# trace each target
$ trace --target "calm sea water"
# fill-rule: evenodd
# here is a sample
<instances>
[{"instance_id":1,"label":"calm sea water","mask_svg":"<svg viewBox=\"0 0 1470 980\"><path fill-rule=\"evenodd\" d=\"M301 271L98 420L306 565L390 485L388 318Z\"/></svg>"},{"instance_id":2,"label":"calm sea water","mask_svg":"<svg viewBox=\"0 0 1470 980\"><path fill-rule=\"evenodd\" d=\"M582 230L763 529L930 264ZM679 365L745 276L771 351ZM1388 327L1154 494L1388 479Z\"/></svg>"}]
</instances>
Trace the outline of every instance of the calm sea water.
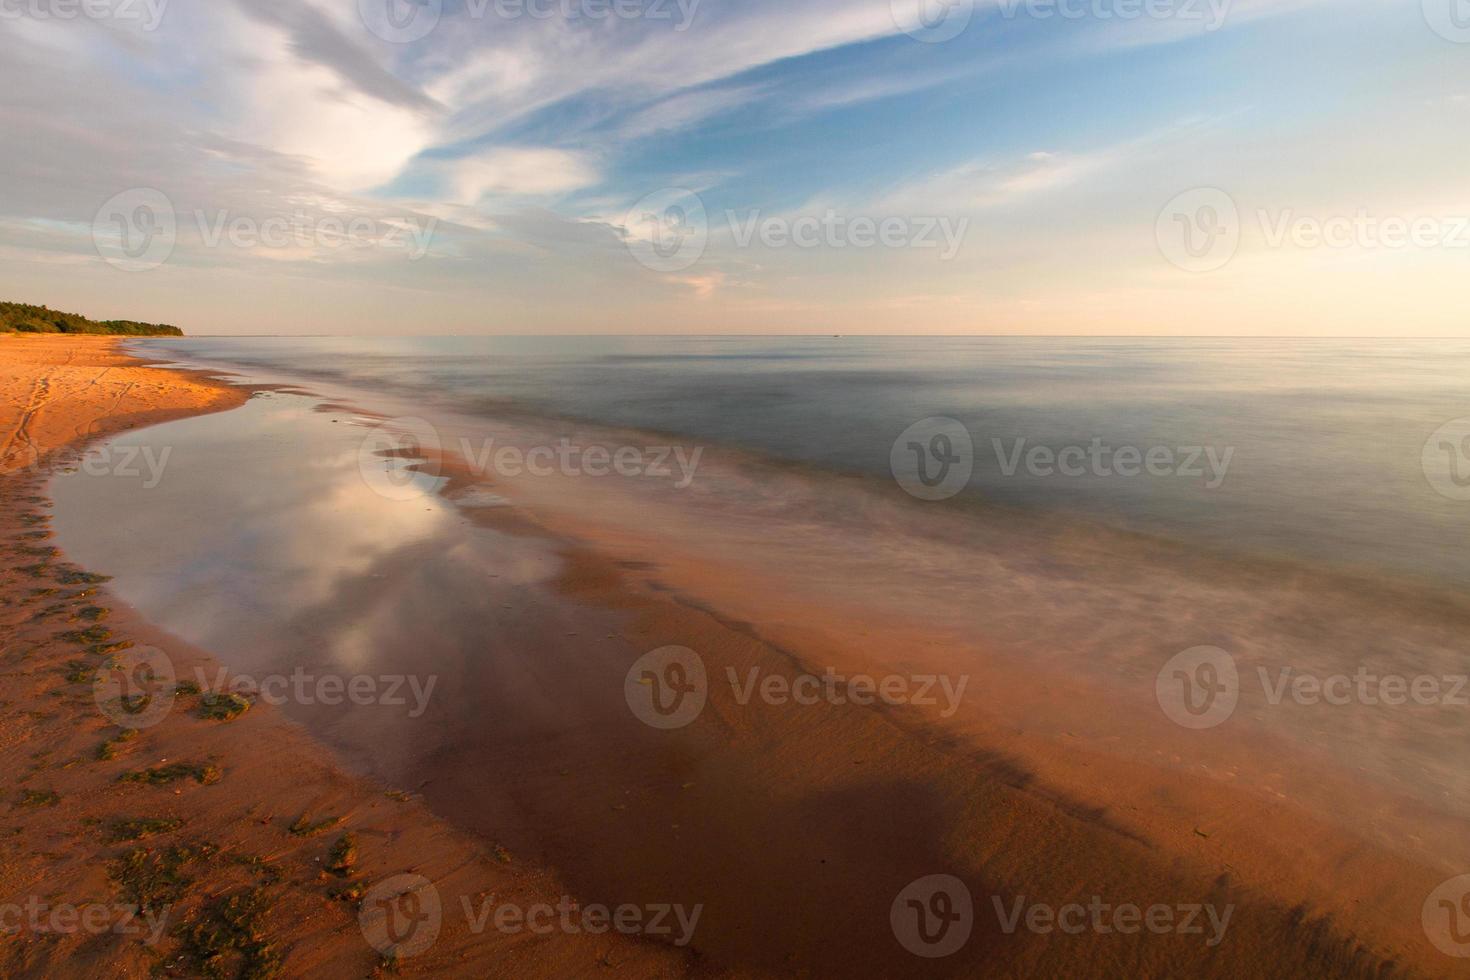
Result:
<instances>
[{"instance_id":1,"label":"calm sea water","mask_svg":"<svg viewBox=\"0 0 1470 980\"><path fill-rule=\"evenodd\" d=\"M151 621L248 672L312 667L444 675L447 719L400 739L393 718L301 717L390 779L447 746L501 744L468 721L498 715L497 698L545 703L548 731L585 720L558 699L592 639L621 634L556 586L569 541L741 622L827 639L842 668L988 677L948 726L981 737L995 729L1088 740L1100 751L1215 773L1297 799L1328 818L1364 813L1361 781L1407 802L1399 823L1365 819L1385 841L1439 849L1463 867L1459 829L1428 831L1426 813L1457 821L1470 805L1461 705L1303 704L1274 701L1267 681L1285 675L1456 678L1465 674L1466 605L1444 594L1470 580L1461 529L1470 513L1470 421L1462 396L1470 343L920 339L203 339L138 342L160 359L234 372L243 381L307 387L261 394L238 409L126 432L108 442L115 460L157 461L156 474L84 467L52 481L58 545ZM704 447L699 475L682 488L669 479L527 477L488 470L459 487L416 472L373 435L415 418L431 421L441 447L488 436L522 449L565 437L583 445ZM1174 656L1204 647L1227 652L1243 681L1227 727L1182 752L1157 686ZM915 500L891 471L917 421L940 415L973 446L968 484L947 500ZM1127 475L1086 465L1093 443L1200 469ZM623 670L650 643L688 643L678 632L653 639L633 632L604 691L623 718ZM1279 749L1345 780L1280 789ZM1054 455L1081 452L1082 472L1009 464L1019 440ZM492 497L549 531L547 540L496 523ZM1112 524L1153 537L1104 532Z\"/></svg>"},{"instance_id":2,"label":"calm sea water","mask_svg":"<svg viewBox=\"0 0 1470 980\"><path fill-rule=\"evenodd\" d=\"M361 393L366 408L376 392L472 415L523 414L659 432L888 483L893 443L914 422L937 415L958 420L973 439L973 475L957 496L925 506L978 509L993 504L1078 515L1216 550L1230 550L1457 585L1470 581L1470 553L1464 546L1470 501L1455 499L1458 475L1470 470L1457 439L1435 434L1446 424L1470 415L1470 341L1206 340L951 338L672 338L668 337L280 338L148 339L135 346L149 355L233 370L260 379L330 383ZM1035 466L1026 461L1035 448L1068 454L1066 472L1042 454ZM1158 461L1153 474L1115 451L1125 448Z\"/></svg>"}]
</instances>

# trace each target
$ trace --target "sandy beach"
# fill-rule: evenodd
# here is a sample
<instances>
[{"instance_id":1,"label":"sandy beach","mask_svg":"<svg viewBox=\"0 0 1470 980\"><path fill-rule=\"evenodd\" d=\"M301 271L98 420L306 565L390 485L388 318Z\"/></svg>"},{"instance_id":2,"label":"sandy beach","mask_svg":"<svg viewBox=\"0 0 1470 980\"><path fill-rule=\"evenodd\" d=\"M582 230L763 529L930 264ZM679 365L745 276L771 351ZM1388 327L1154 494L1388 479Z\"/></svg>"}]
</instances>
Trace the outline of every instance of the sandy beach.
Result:
<instances>
[{"instance_id":1,"label":"sandy beach","mask_svg":"<svg viewBox=\"0 0 1470 980\"><path fill-rule=\"evenodd\" d=\"M1096 980L1470 980L1470 383L1466 290L1470 0L1000 0L228 0L0 0L0 962L0 979L421 977Z\"/></svg>"},{"instance_id":2,"label":"sandy beach","mask_svg":"<svg viewBox=\"0 0 1470 980\"><path fill-rule=\"evenodd\" d=\"M298 707L292 716L260 702L230 720L208 720L199 695L181 691L162 721L121 740L95 684L128 643L164 651L179 679L216 669L212 653L160 632L53 550L45 476L13 447L59 462L86 441L174 417L239 408L250 393L196 374L144 366L103 339L4 339L10 458L4 531L14 563L5 583L4 743L16 847L7 849L0 902L116 903L146 886L169 911L157 941L26 929L0 947L10 974L85 975L86 964L194 975L212 943L227 963L255 962L294 976L365 974L385 964L360 927L359 907L373 886L409 874L431 881L442 911L437 939L393 967L408 974L473 976L513 968L517 975L1054 975L1085 959L1099 976L1453 975L1420 926L1422 898L1444 877L1426 854L1421 865L1283 795L1251 789L1270 767L1272 744L1241 745L1217 763L1240 771L1239 787L1137 751L1175 738L1161 718L1094 730L1064 706L1107 703L1113 695L1081 676L1023 666L995 652L969 699L982 708L950 717L930 708L850 703L753 704L727 676L801 688L802 678L864 668L863 649L902 649L913 632L900 617L809 601L730 562L697 561L657 535L620 536L614 512L580 520L552 484L494 483L515 505L455 510L512 554L547 555L547 575L517 586L487 574L460 606L448 592L432 631L413 621L381 626L385 647L439 670L447 684L422 717L385 721ZM644 654L670 644L696 649L713 681L699 723L665 730L634 717L623 679ZM688 933L625 935L567 927L536 934L487 926L484 909L558 904L695 910ZM960 879L974 899L973 930L962 948L938 960L914 955L893 910L910 885L943 873ZM1166 908L1198 930L1016 928L1031 908ZM358 591L314 608L301 629L344 630L382 602ZM446 479L436 496L450 500L490 489L459 458L420 460ZM397 555L368 575L384 593L412 569ZM185 775L153 785L122 777L182 763ZM357 851L349 869L328 870L346 833ZM1324 765L1311 792L1351 793ZM456 641L484 646L497 656L460 661Z\"/></svg>"},{"instance_id":3,"label":"sandy beach","mask_svg":"<svg viewBox=\"0 0 1470 980\"><path fill-rule=\"evenodd\" d=\"M0 969L7 976L237 976L370 976L386 966L359 926L358 901L370 887L406 873L434 880L447 910L435 946L413 962L425 974L476 976L507 967L526 976L569 976L615 967L631 976L687 975L688 953L632 942L614 934L471 933L459 900L559 904L567 890L543 871L523 866L497 843L456 832L430 814L417 793L348 776L324 749L266 705L226 722L198 718L198 705L182 694L164 721L127 738L94 697L97 673L134 643L162 649L186 677L190 665L210 665L209 655L151 628L51 546L45 471L58 454L127 428L240 405L247 394L180 372L147 368L117 351L114 339L0 336L0 395L5 401L6 471L0 482L7 570L0 597L4 639L0 686L0 752L5 771L6 846L0 860L0 906L6 910ZM328 872L334 847L348 833L356 846L349 868ZM144 770L159 774L146 783L122 779ZM77 927L91 909L97 928Z\"/></svg>"}]
</instances>

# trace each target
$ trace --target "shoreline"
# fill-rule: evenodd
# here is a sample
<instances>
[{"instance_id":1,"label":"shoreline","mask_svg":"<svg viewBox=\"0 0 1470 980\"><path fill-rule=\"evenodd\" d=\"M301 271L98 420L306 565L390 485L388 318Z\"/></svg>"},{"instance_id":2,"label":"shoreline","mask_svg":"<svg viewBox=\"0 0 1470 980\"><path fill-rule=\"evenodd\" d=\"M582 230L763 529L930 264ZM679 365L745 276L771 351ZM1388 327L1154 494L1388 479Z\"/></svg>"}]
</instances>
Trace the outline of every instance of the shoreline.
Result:
<instances>
[{"instance_id":1,"label":"shoreline","mask_svg":"<svg viewBox=\"0 0 1470 980\"><path fill-rule=\"evenodd\" d=\"M945 503L949 516L968 522L1024 526L1042 534L1052 527L1071 528L1080 536L1100 534L1134 552L1150 552L1183 565L1211 566L1215 573L1233 577L1271 575L1312 580L1334 591L1372 593L1396 604L1411 604L1433 616L1442 612L1470 618L1470 602L1455 580L1421 571L1371 565L1361 560L1336 560L1281 551L1237 547L1221 540L1195 539L1160 528L1149 528L1084 512L1070 512L1009 502L957 497ZM714 439L679 430L600 422L586 416L536 409L508 400L494 405L493 420L531 427L569 427L599 434L598 438L635 444L649 440L702 447L738 465L751 465L780 479L820 481L854 494L873 494L907 506L916 504L888 475L832 467L799 459L767 455L745 444ZM255 384L243 378L278 370L262 363L234 364L187 354L180 361L160 356L143 359L148 366L179 365L165 369L199 373L210 377L243 379L229 382L247 390L257 387L319 397L323 388L345 393L353 388L339 373L317 370L293 371L293 381ZM391 393L400 406L419 403L426 391L405 385ZM381 412L361 409L350 394L342 394L337 406L382 420L390 418ZM462 410L449 401L431 403L436 412L459 414ZM256 335L241 335L230 338L245 341ZM185 368L180 365L191 362L202 367ZM259 335L276 340L281 335Z\"/></svg>"},{"instance_id":2,"label":"shoreline","mask_svg":"<svg viewBox=\"0 0 1470 980\"><path fill-rule=\"evenodd\" d=\"M745 598L746 619L731 618L743 580L709 565L679 570L680 579L703 582L694 592L659 581L674 569L615 559L617 542L552 511L559 534L542 525L533 500L529 507L477 509L471 515L501 532L536 537L559 549L565 563L554 589L571 603L567 622L544 611L516 639L511 658L532 652L555 697L577 705L575 731L558 743L527 741L527 710L492 692L465 744L490 746L482 756L459 750L426 765L425 802L466 832L468 849L490 845L503 830L512 854L529 853L582 896L705 903L692 967L745 975L807 969L818 975L911 971L1045 973L1079 957L1149 973L1185 970L1200 976L1278 975L1291 970L1346 976L1375 974L1386 964L1438 973L1404 928L1387 945L1342 934L1332 908L1291 907L1292 886L1224 872L1201 840L1172 841L1098 806L1096 797L1061 792L993 740L955 733L904 712L830 706L753 716L715 684L706 718L679 733L655 732L629 718L621 678L633 656L667 641L697 646L718 672L753 668L794 681L814 662L840 663L849 652L831 647L836 632L797 620L763 624L759 616L782 607L768 591ZM990 897L1064 903L1091 886L1123 902L1213 902L1237 910L1228 940L1220 951L1181 937L1136 939L1005 935L990 907ZM963 952L933 963L912 958L888 932L888 902L910 879L945 871L972 884L978 933ZM1241 795L1174 777L1169 791L1181 809L1220 813ZM1150 781L1137 760L1104 759L1073 748L1064 759L1076 772L1099 766L1144 792ZM1379 857L1343 840L1345 851L1320 857L1353 862L1359 887L1390 870ZM1272 830L1288 827L1316 845L1339 836L1277 812ZM621 638L607 649L556 641L570 621L578 634ZM664 975L670 950L659 949L649 964L621 963L628 975ZM448 496L476 482L463 467L444 459ZM478 961L502 964L504 952L479 939L470 944ZM228 734L268 714L263 707L213 731ZM403 964L409 973L441 960L443 937L432 954ZM272 713L302 743L302 752L321 751L297 726ZM468 780L464 772L480 768L503 778ZM337 928L364 946L351 919ZM885 641L900 649L902 629Z\"/></svg>"},{"instance_id":3,"label":"shoreline","mask_svg":"<svg viewBox=\"0 0 1470 980\"><path fill-rule=\"evenodd\" d=\"M103 931L79 929L75 919L12 918L20 927L0 937L0 966L11 976L192 976L211 955L226 972L247 965L292 976L372 975L388 964L360 930L354 894L405 873L433 880L445 909L437 943L410 962L411 970L470 976L510 962L528 976L560 977L611 962L633 976L689 976L688 954L613 934L540 936L472 930L458 905L493 894L526 906L560 902L567 889L552 876L449 827L428 811L419 797L348 774L326 748L269 705L257 705L231 722L201 720L194 699L182 695L163 720L127 740L100 708L89 679L103 669L107 657L62 637L85 626L102 645L155 645L181 668L216 662L207 654L146 623L97 582L73 588L83 571L50 549L45 475L14 467L0 477L0 537L10 555L32 559L31 565L9 571L0 587L0 621L7 639L0 657L0 762L9 774L0 804L8 818L7 846L0 858L0 907L101 913ZM185 372L138 367L141 361L116 352L116 338L48 338L33 342L0 335L7 394L73 390L65 417L19 398L4 420L14 442L35 446L43 462L123 430L237 406L247 394ZM214 774L142 786L119 780L122 775L182 762ZM345 875L322 870L337 839L354 836L357 855ZM123 924L119 909L133 907L132 921L148 921L140 905L165 924L152 946ZM311 835L291 832L303 820L328 826Z\"/></svg>"},{"instance_id":4,"label":"shoreline","mask_svg":"<svg viewBox=\"0 0 1470 980\"><path fill-rule=\"evenodd\" d=\"M858 904L860 892L913 855L912 843L894 839L893 813L908 814L944 844L894 878L893 890L923 867L954 873L967 882L1002 882L993 895L1067 896L1110 879L1123 894L1160 893L1226 901L1249 919L1249 937L1216 962L1196 948L1135 947L1113 938L1037 950L1010 936L970 940L984 951L952 957L973 971L1048 975L1074 957L1127 963L1149 976L1187 967L1192 975L1271 976L1294 970L1324 975L1375 975L1390 963L1409 975L1451 972L1422 939L1418 905L1440 877L1285 800L1260 801L1242 788L1223 786L1128 755L1126 744L1111 756L1081 745L1010 738L1001 728L959 730L912 706L769 708L753 723L731 684L711 681L709 707L721 729L666 750L671 759L695 758L722 773L741 772L743 759L759 758L768 771L744 789L759 799L779 798L787 786L822 786L835 800L830 809L810 801L774 837L784 843L777 858L748 858L749 901L789 901L779 869L802 865L811 854L834 848L867 870L814 905ZM697 646L711 671L785 676L788 686L832 663L862 672L842 636L860 624L867 643L897 649L913 635L898 621L886 639L858 617L834 623L809 608L805 621L781 616L782 598L770 588L750 588L749 577L702 559L680 569L667 548L629 560L614 560L626 543L557 512L554 532L516 505L471 512L488 524L560 541L567 566L556 587L579 602L635 615L634 632ZM1017 692L1042 690L1068 704L1108 703L1108 693L1081 680L1035 675L997 660L986 666L985 684ZM898 970L913 960L884 960L885 949L868 947L850 929L833 929L824 942L851 942L841 972ZM1413 913L1392 921L1357 921L1394 952L1379 957L1338 918L1353 919L1359 902ZM1187 824L1180 836L1165 822L1142 816L1128 801L1162 796ZM656 843L620 840L616 853L635 852L619 876L657 864ZM444 457L435 472L450 479L443 494L466 490L478 482L461 461ZM808 922L783 948L794 948L823 929ZM679 811L675 793L648 807L655 814ZM813 825L824 827L826 836L785 850ZM676 875L687 875L699 856L686 853ZM842 772L861 772L864 787L856 792ZM1264 738L1253 750L1261 756L1281 747ZM1338 893L1311 886L1335 874ZM881 918L881 902L873 902L862 922ZM758 950L741 949L738 959L759 961ZM1187 829L1191 813L1211 832ZM729 827L731 847L747 828ZM610 761L626 754L625 746L608 751ZM1270 829L1269 845L1253 827ZM757 617L775 612L768 629ZM989 910L976 912L978 929ZM704 817L718 824L717 808Z\"/></svg>"}]
</instances>

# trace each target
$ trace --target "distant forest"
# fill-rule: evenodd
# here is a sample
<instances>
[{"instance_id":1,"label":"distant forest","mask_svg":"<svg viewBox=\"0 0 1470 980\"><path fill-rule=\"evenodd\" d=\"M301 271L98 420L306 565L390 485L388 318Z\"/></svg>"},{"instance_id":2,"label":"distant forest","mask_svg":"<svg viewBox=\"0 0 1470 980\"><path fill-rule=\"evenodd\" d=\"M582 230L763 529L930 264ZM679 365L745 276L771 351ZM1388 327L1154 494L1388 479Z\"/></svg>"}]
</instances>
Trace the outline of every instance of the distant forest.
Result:
<instances>
[{"instance_id":1,"label":"distant forest","mask_svg":"<svg viewBox=\"0 0 1470 980\"><path fill-rule=\"evenodd\" d=\"M166 324L156 324L122 320L95 321L80 315L53 310L47 307L16 303L0 302L0 332L127 335L136 336L183 336L183 330Z\"/></svg>"}]
</instances>

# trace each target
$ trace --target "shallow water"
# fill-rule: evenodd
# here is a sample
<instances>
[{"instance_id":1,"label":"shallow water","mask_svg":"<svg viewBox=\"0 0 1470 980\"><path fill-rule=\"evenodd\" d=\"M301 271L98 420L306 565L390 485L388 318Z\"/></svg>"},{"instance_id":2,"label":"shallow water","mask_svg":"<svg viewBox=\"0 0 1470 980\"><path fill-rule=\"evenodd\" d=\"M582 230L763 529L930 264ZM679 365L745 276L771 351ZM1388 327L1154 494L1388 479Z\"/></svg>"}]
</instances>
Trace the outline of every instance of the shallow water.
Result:
<instances>
[{"instance_id":1,"label":"shallow water","mask_svg":"<svg viewBox=\"0 0 1470 980\"><path fill-rule=\"evenodd\" d=\"M482 668L486 641L512 601L519 605L560 567L556 555L542 543L473 524L465 512L434 492L443 481L408 470L400 459L378 461L408 493L386 498L359 476L358 455L366 419L318 411L320 398L263 392L229 413L197 417L115 437L83 467L55 477L50 485L59 510L57 541L81 561L116 574L115 591L153 622L217 656L226 672L179 676L214 691L242 683L249 689L266 677L353 677L402 676L389 705L357 705L349 698L295 698L285 686L279 704L291 717L307 722L356 763L393 783L408 780L418 762L458 736L449 719L463 711L464 678Z\"/></svg>"},{"instance_id":2,"label":"shallow water","mask_svg":"<svg viewBox=\"0 0 1470 980\"><path fill-rule=\"evenodd\" d=\"M306 383L333 401L287 393L260 395L241 410L172 423L110 441L110 452L141 445L169 463L156 481L103 471L55 480L59 543L84 566L118 576L114 588L151 620L212 651L232 670L369 669L458 677L435 724L410 726L392 713L308 714L342 750L386 777L410 772L424 759L480 739L466 723L510 689L522 700L544 699L540 731L574 731L583 720L553 693L569 675L537 660L548 644L566 644L566 664L602 625L562 627L584 615L548 588L558 560L546 542L485 527L471 512L509 500L632 567L649 566L738 621L834 631L852 666L979 675L960 712L944 724L980 736L1011 729L1038 738L1076 738L1093 750L1191 771L1205 769L1269 797L1288 793L1329 818L1415 850L1438 847L1421 814L1455 815L1470 810L1470 785L1458 739L1466 707L1275 701L1264 679L1286 670L1322 678L1367 669L1378 675L1450 677L1466 673L1464 608L1409 584L1394 587L1298 565L1208 555L1212 524L1236 519L1229 501L1160 477L1145 496L1164 507L1173 542L1065 519L1064 494L1019 510L916 501L896 490L889 474L839 480L833 464L794 469L712 442L687 487L677 477L490 474L455 503L436 493L441 483L370 447L380 419L350 411L347 402L391 417L385 429L414 428L410 415L433 419L432 436L443 446L541 447L561 438L623 446L637 434L537 416L429 387L396 384L376 392L325 368L348 355L321 353L301 374L275 365L243 367L250 379ZM1202 644L1228 649L1241 673L1239 704L1227 725L1186 735L1161 714L1155 682L1171 656ZM1386 805L1296 778L1321 766L1411 803L1389 819ZM994 683L1001 664L1016 665L1044 694L1051 677L1101 694L1080 712L1075 693L1046 698ZM1387 511L1351 531L1380 536L1389 523L1427 533L1436 511ZM1245 542L1286 518L1272 498L1240 512ZM1443 569L1459 558L1443 528L1435 552ZM1117 507L1118 493L1099 479L1098 508ZM1354 538L1336 534L1316 542L1344 554ZM814 440L817 423L793 422L789 430ZM1264 754L1243 747L1262 737L1279 747ZM392 357L380 350L367 358L382 371ZM862 638L885 633L903 638L877 645ZM1290 767L1270 754L1292 752Z\"/></svg>"},{"instance_id":3,"label":"shallow water","mask_svg":"<svg viewBox=\"0 0 1470 980\"><path fill-rule=\"evenodd\" d=\"M519 413L669 433L704 444L738 447L781 460L890 481L890 450L909 424L934 415L962 422L974 441L973 473L963 493L932 506L949 510L991 503L1086 516L1197 545L1451 583L1470 584L1470 552L1459 545L1469 502L1436 492L1457 464L1470 472L1470 455L1423 458L1426 442L1445 423L1470 415L1470 342L1437 340L1173 340L1050 338L193 338L139 341L137 349L283 380L310 378L380 397L390 391L409 404L487 418ZM1168 475L1120 475L1113 455L1077 468L1013 466L1017 451L1095 446L1172 452Z\"/></svg>"}]
</instances>

